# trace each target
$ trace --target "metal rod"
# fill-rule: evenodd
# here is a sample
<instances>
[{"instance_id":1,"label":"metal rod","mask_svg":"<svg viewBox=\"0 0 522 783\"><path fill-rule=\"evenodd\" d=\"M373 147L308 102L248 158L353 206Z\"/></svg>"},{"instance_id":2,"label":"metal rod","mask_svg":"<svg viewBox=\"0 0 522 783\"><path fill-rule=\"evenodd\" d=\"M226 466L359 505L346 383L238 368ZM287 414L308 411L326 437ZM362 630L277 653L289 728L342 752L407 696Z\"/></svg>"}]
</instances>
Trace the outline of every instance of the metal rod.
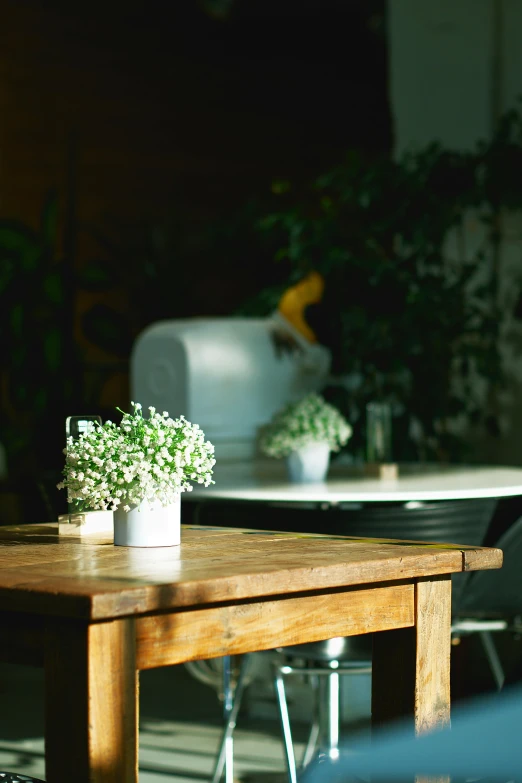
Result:
<instances>
[{"instance_id":1,"label":"metal rod","mask_svg":"<svg viewBox=\"0 0 522 783\"><path fill-rule=\"evenodd\" d=\"M315 674L310 677L311 682L313 699L313 719L306 747L303 756L301 764L301 769L304 769L310 762L312 760L319 735L320 728L319 719L319 679Z\"/></svg>"},{"instance_id":2,"label":"metal rod","mask_svg":"<svg viewBox=\"0 0 522 783\"><path fill-rule=\"evenodd\" d=\"M286 763L289 783L297 783L297 772L290 724L283 676L279 667L275 666L275 673L274 680L283 737Z\"/></svg>"},{"instance_id":3,"label":"metal rod","mask_svg":"<svg viewBox=\"0 0 522 783\"><path fill-rule=\"evenodd\" d=\"M283 675L304 675L327 676L331 673L328 668L307 668L284 665L279 667L280 670ZM361 668L340 668L335 672L341 676L349 675L354 676L361 674L371 674L372 670L371 665L361 665Z\"/></svg>"},{"instance_id":4,"label":"metal rod","mask_svg":"<svg viewBox=\"0 0 522 783\"><path fill-rule=\"evenodd\" d=\"M231 666L230 656L224 656L223 665L224 719L225 723L217 758L212 776L212 783L219 783L225 768L225 783L232 783L233 779L233 732L235 728L245 686L247 673L250 663L250 655L244 655L241 660L239 675L235 689L232 689Z\"/></svg>"},{"instance_id":5,"label":"metal rod","mask_svg":"<svg viewBox=\"0 0 522 783\"><path fill-rule=\"evenodd\" d=\"M491 635L490 631L481 631L479 634L496 684L499 691L503 688L505 677L504 671L496 648Z\"/></svg>"}]
</instances>

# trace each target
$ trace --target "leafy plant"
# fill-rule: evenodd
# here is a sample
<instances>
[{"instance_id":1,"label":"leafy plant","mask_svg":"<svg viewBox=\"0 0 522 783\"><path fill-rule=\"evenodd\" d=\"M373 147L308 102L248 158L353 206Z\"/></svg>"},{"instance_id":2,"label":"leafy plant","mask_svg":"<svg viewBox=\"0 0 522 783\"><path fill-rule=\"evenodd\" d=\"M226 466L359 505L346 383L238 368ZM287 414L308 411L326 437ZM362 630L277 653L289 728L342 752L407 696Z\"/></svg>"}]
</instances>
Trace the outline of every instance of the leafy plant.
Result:
<instances>
[{"instance_id":1,"label":"leafy plant","mask_svg":"<svg viewBox=\"0 0 522 783\"><path fill-rule=\"evenodd\" d=\"M76 439L68 438L63 478L57 488L67 489L68 501L80 510L116 510L123 504L123 511L129 511L143 500L158 500L165 506L174 501L181 492L192 489L192 482L207 485L213 483L214 447L205 437L198 425L192 424L182 417L172 420L166 411L159 415L151 405L149 419L143 418L141 404L132 402L133 413L124 413L118 426L111 421L100 424L96 423Z\"/></svg>"},{"instance_id":2,"label":"leafy plant","mask_svg":"<svg viewBox=\"0 0 522 783\"><path fill-rule=\"evenodd\" d=\"M100 284L107 285L108 264L97 260L88 260L78 270L74 258L62 252L62 238L72 227L63 225L58 195L52 190L44 202L39 226L35 228L19 220L0 219L0 341L5 348L0 369L0 440L6 447L9 475L14 479L21 475L41 476L45 471L52 471L60 458L64 444L66 416L96 402L89 398L85 383L85 365L76 322L77 297L81 291L100 290ZM102 335L105 342L117 355L124 340L127 350L131 347L117 314L100 302L89 307L82 317L94 335Z\"/></svg>"},{"instance_id":3,"label":"leafy plant","mask_svg":"<svg viewBox=\"0 0 522 783\"><path fill-rule=\"evenodd\" d=\"M50 194L43 207L40 226L36 231L20 221L0 219L0 340L5 349L1 366L2 390L0 409L0 437L7 447L10 472L35 470L43 455L38 446L44 447L42 432L57 429L57 415L75 394L78 381L73 344L73 314L69 286L69 271L57 248L58 222L58 203L55 194ZM64 422L63 417L59 432L62 437ZM50 447L53 439L52 435L46 444Z\"/></svg>"},{"instance_id":4,"label":"leafy plant","mask_svg":"<svg viewBox=\"0 0 522 783\"><path fill-rule=\"evenodd\" d=\"M504 117L495 136L488 144L482 143L468 153L447 150L436 144L409 153L399 160L368 160L353 151L342 164L316 179L303 196L295 198L291 187L277 188L279 207L259 220L259 229L279 244L274 259L285 268L287 285L314 269L323 275L326 281L324 302L308 310L307 318L321 341L333 350L333 379L325 395L339 407L354 425L353 452L363 454L365 405L371 400L391 401L394 413L394 450L396 458L460 458L465 456L465 437L471 426L496 427L495 393L506 379L499 346L507 311L499 296L497 257L502 209L522 209L522 181L516 173L522 171L522 118L515 110ZM276 302L281 289L278 285L245 303L242 312L266 314L266 301ZM467 226L471 215L477 228L471 243Z\"/></svg>"},{"instance_id":5,"label":"leafy plant","mask_svg":"<svg viewBox=\"0 0 522 783\"><path fill-rule=\"evenodd\" d=\"M341 446L345 445L351 436L352 430L351 426L335 407L325 401L323 397L315 393L311 393L296 402L291 403L274 415L273 419L264 427L261 433L260 446L262 452L269 456L279 458L287 456L293 452L315 443L326 443L332 451L338 451Z\"/></svg>"}]
</instances>

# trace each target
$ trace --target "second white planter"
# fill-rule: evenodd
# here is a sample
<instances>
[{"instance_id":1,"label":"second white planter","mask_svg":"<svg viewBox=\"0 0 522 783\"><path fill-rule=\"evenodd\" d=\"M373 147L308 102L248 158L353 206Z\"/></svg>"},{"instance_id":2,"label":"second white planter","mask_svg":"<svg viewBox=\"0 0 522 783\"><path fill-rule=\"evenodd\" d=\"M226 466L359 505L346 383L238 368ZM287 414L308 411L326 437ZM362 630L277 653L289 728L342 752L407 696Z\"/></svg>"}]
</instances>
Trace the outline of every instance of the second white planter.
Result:
<instances>
[{"instance_id":1,"label":"second white planter","mask_svg":"<svg viewBox=\"0 0 522 783\"><path fill-rule=\"evenodd\" d=\"M120 546L145 547L157 547L176 546L180 544L180 496L177 501L165 507L158 501L149 502L145 500L127 512L120 510L114 511L114 544Z\"/></svg>"},{"instance_id":2,"label":"second white planter","mask_svg":"<svg viewBox=\"0 0 522 783\"><path fill-rule=\"evenodd\" d=\"M330 455L330 447L328 443L319 442L311 444L290 454L287 458L287 465L290 481L297 483L308 483L324 481L328 471Z\"/></svg>"}]
</instances>

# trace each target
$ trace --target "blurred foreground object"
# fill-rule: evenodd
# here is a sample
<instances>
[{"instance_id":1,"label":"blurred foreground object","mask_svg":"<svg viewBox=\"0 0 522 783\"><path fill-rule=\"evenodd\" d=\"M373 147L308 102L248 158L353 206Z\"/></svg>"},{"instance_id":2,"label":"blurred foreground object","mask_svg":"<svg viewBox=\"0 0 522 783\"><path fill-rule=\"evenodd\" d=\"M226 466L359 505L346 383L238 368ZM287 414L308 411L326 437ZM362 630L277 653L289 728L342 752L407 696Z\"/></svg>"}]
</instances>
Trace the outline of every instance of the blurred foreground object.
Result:
<instances>
[{"instance_id":1,"label":"blurred foreground object","mask_svg":"<svg viewBox=\"0 0 522 783\"><path fill-rule=\"evenodd\" d=\"M307 307L313 304L317 304L321 301L324 291L324 279L319 273L312 271L295 285L288 288L281 298L278 305L278 312L304 337L311 343L317 342L317 336L305 320L305 312Z\"/></svg>"},{"instance_id":2,"label":"blurred foreground object","mask_svg":"<svg viewBox=\"0 0 522 783\"><path fill-rule=\"evenodd\" d=\"M145 409L151 404L158 410L170 410L174 416L184 415L189 421L197 421L215 446L217 459L243 460L255 458L257 430L269 421L273 414L287 403L296 400L313 391L320 391L326 382L330 366L330 351L317 343L311 343L278 312L263 319L233 317L201 318L161 321L151 325L138 336L131 353L131 397L141 400Z\"/></svg>"},{"instance_id":3,"label":"blurred foreground object","mask_svg":"<svg viewBox=\"0 0 522 783\"><path fill-rule=\"evenodd\" d=\"M365 474L388 480L395 480L398 475L398 465L392 462L392 413L391 404L384 402L369 402L366 406L366 451Z\"/></svg>"},{"instance_id":4,"label":"blurred foreground object","mask_svg":"<svg viewBox=\"0 0 522 783\"><path fill-rule=\"evenodd\" d=\"M351 746L349 754L345 752L335 763L325 757L308 767L302 778L302 783L330 783L341 780L345 782L371 778L372 783L403 783L416 775L443 778L450 776L453 783L463 780L487 778L488 783L514 783L522 780L522 754L520 748L520 728L522 724L522 688L518 687L502 694L474 700L463 707L454 708L451 729L446 729L414 739L410 729L400 724L375 734L371 746Z\"/></svg>"}]
</instances>

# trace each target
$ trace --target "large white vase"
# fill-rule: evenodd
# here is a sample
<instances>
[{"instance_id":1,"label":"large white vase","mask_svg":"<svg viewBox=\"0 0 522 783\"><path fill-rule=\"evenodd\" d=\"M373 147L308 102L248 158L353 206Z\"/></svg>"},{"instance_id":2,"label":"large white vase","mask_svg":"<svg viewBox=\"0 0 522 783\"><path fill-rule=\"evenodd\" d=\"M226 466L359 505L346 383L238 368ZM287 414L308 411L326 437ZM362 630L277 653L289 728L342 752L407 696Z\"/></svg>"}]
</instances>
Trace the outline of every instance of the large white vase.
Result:
<instances>
[{"instance_id":1,"label":"large white vase","mask_svg":"<svg viewBox=\"0 0 522 783\"><path fill-rule=\"evenodd\" d=\"M176 502L164 507L158 500L150 502L145 500L127 512L119 509L114 512L114 544L120 546L143 547L157 547L176 546L180 544L180 499L179 494Z\"/></svg>"},{"instance_id":2,"label":"large white vase","mask_svg":"<svg viewBox=\"0 0 522 783\"><path fill-rule=\"evenodd\" d=\"M311 483L324 481L328 471L330 455L330 447L328 443L322 442L313 443L303 448L293 452L287 457L287 465L290 481L297 483Z\"/></svg>"}]
</instances>

